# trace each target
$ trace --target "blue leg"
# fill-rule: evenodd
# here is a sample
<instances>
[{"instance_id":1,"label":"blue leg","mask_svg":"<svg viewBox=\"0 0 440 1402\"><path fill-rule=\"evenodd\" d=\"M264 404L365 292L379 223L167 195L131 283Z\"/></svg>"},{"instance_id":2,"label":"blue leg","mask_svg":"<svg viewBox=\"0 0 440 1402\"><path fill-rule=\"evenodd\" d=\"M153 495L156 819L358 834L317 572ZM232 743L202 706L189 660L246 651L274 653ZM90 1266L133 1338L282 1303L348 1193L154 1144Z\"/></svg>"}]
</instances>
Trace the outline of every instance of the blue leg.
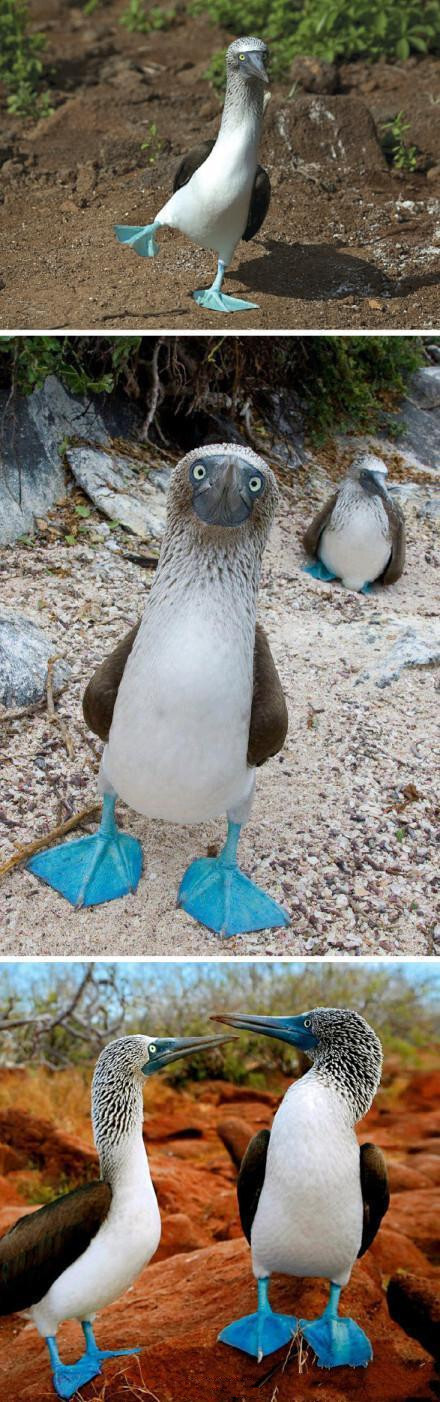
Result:
<instances>
[{"instance_id":1,"label":"blue leg","mask_svg":"<svg viewBox=\"0 0 440 1402\"><path fill-rule=\"evenodd\" d=\"M60 1359L55 1336L48 1336L46 1340L50 1358L54 1388L58 1396L65 1399L73 1397L79 1389L98 1374L100 1370L97 1362L86 1354L73 1365L63 1365Z\"/></svg>"},{"instance_id":2,"label":"blue leg","mask_svg":"<svg viewBox=\"0 0 440 1402\"><path fill-rule=\"evenodd\" d=\"M118 241L129 246L139 255L143 257L153 257L159 253L159 246L155 238L155 232L156 228L160 227L155 221L151 224L146 226L114 226L114 231Z\"/></svg>"},{"instance_id":3,"label":"blue leg","mask_svg":"<svg viewBox=\"0 0 440 1402\"><path fill-rule=\"evenodd\" d=\"M223 294L221 290L225 271L225 263L219 258L217 274L210 288L194 291L193 296L198 305L219 312L230 312L256 309L259 305Z\"/></svg>"},{"instance_id":4,"label":"blue leg","mask_svg":"<svg viewBox=\"0 0 440 1402\"><path fill-rule=\"evenodd\" d=\"M271 1309L268 1298L268 1278L258 1280L258 1308L257 1312L234 1322L221 1331L218 1337L220 1341L247 1353L261 1361L263 1357L275 1351L284 1345L290 1343L297 1327L297 1321L295 1317L276 1314Z\"/></svg>"},{"instance_id":5,"label":"blue leg","mask_svg":"<svg viewBox=\"0 0 440 1402\"><path fill-rule=\"evenodd\" d=\"M142 849L137 839L118 830L114 816L115 796L104 795L101 824L96 834L63 844L39 853L28 862L27 868L67 898L76 908L99 904L119 897L137 888L142 869Z\"/></svg>"},{"instance_id":6,"label":"blue leg","mask_svg":"<svg viewBox=\"0 0 440 1402\"><path fill-rule=\"evenodd\" d=\"M141 1352L140 1348L134 1347L125 1349L107 1350L100 1350L95 1339L92 1324L88 1321L82 1321L82 1327L86 1343L86 1358L98 1365L97 1370L98 1372L100 1363L105 1359L122 1356L129 1356Z\"/></svg>"},{"instance_id":7,"label":"blue leg","mask_svg":"<svg viewBox=\"0 0 440 1402\"><path fill-rule=\"evenodd\" d=\"M187 869L180 884L177 903L195 919L215 932L224 936L231 936L245 932L289 925L289 918L284 909L262 891L239 870L236 855L241 825L228 821L227 841L218 858L204 858L194 861Z\"/></svg>"},{"instance_id":8,"label":"blue leg","mask_svg":"<svg viewBox=\"0 0 440 1402\"><path fill-rule=\"evenodd\" d=\"M312 564L303 567L303 572L307 573L312 577L321 581L327 582L338 578L338 576L327 569L327 568L320 559L316 559Z\"/></svg>"},{"instance_id":9,"label":"blue leg","mask_svg":"<svg viewBox=\"0 0 440 1402\"><path fill-rule=\"evenodd\" d=\"M366 1367L373 1356L371 1344L363 1330L351 1319L338 1317L338 1309L341 1287L330 1282L330 1293L328 1305L319 1319L312 1321L300 1320L299 1325L301 1332L316 1354L318 1365L323 1368L332 1368L337 1366Z\"/></svg>"},{"instance_id":10,"label":"blue leg","mask_svg":"<svg viewBox=\"0 0 440 1402\"><path fill-rule=\"evenodd\" d=\"M366 595L371 593L371 583L369 582L365 582L359 592L361 592Z\"/></svg>"}]
</instances>

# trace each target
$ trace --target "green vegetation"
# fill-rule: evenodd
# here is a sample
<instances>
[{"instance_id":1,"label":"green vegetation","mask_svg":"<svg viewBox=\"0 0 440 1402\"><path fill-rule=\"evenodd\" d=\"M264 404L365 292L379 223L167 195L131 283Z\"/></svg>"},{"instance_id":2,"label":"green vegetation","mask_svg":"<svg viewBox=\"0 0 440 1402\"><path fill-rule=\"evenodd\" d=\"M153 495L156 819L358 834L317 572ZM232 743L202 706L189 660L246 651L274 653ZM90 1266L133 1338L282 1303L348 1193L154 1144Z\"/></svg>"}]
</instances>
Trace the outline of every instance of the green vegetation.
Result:
<instances>
[{"instance_id":1,"label":"green vegetation","mask_svg":"<svg viewBox=\"0 0 440 1402\"><path fill-rule=\"evenodd\" d=\"M207 13L214 22L223 26L237 36L244 33L264 35L270 47L272 72L276 75L285 72L294 56L309 54L331 61L361 58L376 59L383 57L405 60L412 53L440 52L440 0L427 0L421 7L417 0L384 0L380 6L368 4L366 0L284 0L243 0L243 4L237 5L234 0L191 0L190 9L193 14ZM211 62L208 73L215 86L219 86L223 77L224 54L216 54Z\"/></svg>"},{"instance_id":2,"label":"green vegetation","mask_svg":"<svg viewBox=\"0 0 440 1402\"><path fill-rule=\"evenodd\" d=\"M27 0L1 0L0 13L0 80L6 91L7 96L6 103L8 111L14 116L38 118L49 115L52 110L48 92L42 85L41 81L43 70L42 54L45 44L44 35L30 32L29 25L29 12Z\"/></svg>"},{"instance_id":3,"label":"green vegetation","mask_svg":"<svg viewBox=\"0 0 440 1402\"><path fill-rule=\"evenodd\" d=\"M158 135L157 124L151 120L147 127L147 132L145 140L141 144L141 151L148 151L148 163L154 165L163 148L163 141Z\"/></svg>"},{"instance_id":4,"label":"green vegetation","mask_svg":"<svg viewBox=\"0 0 440 1402\"><path fill-rule=\"evenodd\" d=\"M394 168L405 171L411 171L415 169L417 162L417 147L408 143L406 138L410 128L410 122L406 121L404 112L400 111L394 118L382 125L382 133L381 144L387 159Z\"/></svg>"},{"instance_id":5,"label":"green vegetation","mask_svg":"<svg viewBox=\"0 0 440 1402\"><path fill-rule=\"evenodd\" d=\"M154 6L148 10L145 9L144 0L130 0L127 9L120 18L120 23L130 32L137 32L146 33L157 30L168 30L174 23L177 11L173 8L166 9L161 6Z\"/></svg>"}]
</instances>

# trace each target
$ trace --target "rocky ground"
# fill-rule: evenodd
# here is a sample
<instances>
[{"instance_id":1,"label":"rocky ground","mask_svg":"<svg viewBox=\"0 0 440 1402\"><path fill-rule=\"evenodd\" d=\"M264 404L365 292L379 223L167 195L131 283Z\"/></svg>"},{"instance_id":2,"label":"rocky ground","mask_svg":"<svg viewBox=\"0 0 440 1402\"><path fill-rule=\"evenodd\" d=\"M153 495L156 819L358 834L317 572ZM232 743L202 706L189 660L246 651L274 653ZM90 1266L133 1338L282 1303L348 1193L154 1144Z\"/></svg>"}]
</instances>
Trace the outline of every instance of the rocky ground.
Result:
<instances>
[{"instance_id":1,"label":"rocky ground","mask_svg":"<svg viewBox=\"0 0 440 1402\"><path fill-rule=\"evenodd\" d=\"M438 663L440 658L439 601L438 496L436 471L402 446L376 444L388 462L392 484L405 506L408 554L404 576L394 587L362 596L312 580L302 569L301 531L343 472L360 440L342 440L308 455L292 472L268 452L280 479L281 501L265 557L259 605L284 685L289 709L289 733L283 752L258 771L256 806L241 839L241 867L290 911L291 927L222 941L175 907L176 894L184 869L195 856L219 849L225 828L221 822L181 828L150 822L119 805L122 825L141 839L145 867L137 892L105 906L76 911L21 866L4 876L0 892L3 955L43 955L220 955L433 954L440 949L438 878ZM64 500L36 519L35 532L2 550L3 613L0 658L6 708L2 716L3 793L0 814L4 859L96 801L100 743L85 729L80 699L93 668L131 626L145 605L163 526L164 457L153 448L146 453L150 468L160 470L152 490L147 462L132 461L130 491L122 496L138 517L142 502L150 532L152 501L157 503L156 537L146 544L107 520L119 508L113 495L105 519L68 473ZM6 662L8 629L18 616L23 628L20 676L38 627L44 633L39 708L14 717L14 707L35 699L34 692L13 694ZM118 480L120 458L82 446L80 467L102 465ZM57 656L63 691L54 706L46 691L47 661ZM39 398L39 410L47 442L47 409ZM419 417L433 423L432 410L419 410ZM150 564L142 568L138 556L147 553ZM82 829L94 829L98 813ZM75 470L79 459L67 451Z\"/></svg>"},{"instance_id":2,"label":"rocky ground","mask_svg":"<svg viewBox=\"0 0 440 1402\"><path fill-rule=\"evenodd\" d=\"M114 222L147 223L168 198L178 158L194 143L217 132L221 100L202 76L213 52L227 43L232 36L177 7L177 21L169 31L130 34L119 24L127 0L109 0L88 16L81 7L58 0L32 0L32 21L46 32L54 114L35 123L5 115L0 154L3 181L0 280L0 317L3 328L196 328L218 330L219 317L195 306L190 292L212 281L214 259L176 233L162 233L160 257L152 265L117 246L112 231ZM296 64L284 83L273 83L261 154L272 179L273 199L267 222L255 241L238 249L227 282L232 293L258 303L258 311L233 315L233 328L433 328L440 323L440 108L438 102L439 59L413 57L405 63L344 64L336 74ZM415 148L415 169L403 173L389 166L377 134L401 112L409 126L405 140Z\"/></svg>"},{"instance_id":3,"label":"rocky ground","mask_svg":"<svg viewBox=\"0 0 440 1402\"><path fill-rule=\"evenodd\" d=\"M263 1402L292 1402L292 1398L337 1402L353 1397L359 1402L435 1402L437 1384L430 1354L406 1330L417 1330L415 1311L407 1305L413 1291L424 1292L425 1320L437 1318L432 1302L438 1285L438 1205L439 1157L438 1075L428 1070L411 1073L392 1063L385 1067L385 1084L368 1116L358 1127L360 1141L372 1140L386 1151L390 1176L391 1207L372 1249L355 1267L342 1304L370 1335L375 1358L367 1370L319 1373L310 1351L275 1354L262 1365L215 1342L220 1327L255 1307L249 1252L236 1217L235 1170L226 1142L241 1155L243 1143L259 1128L269 1125L287 1082L275 1091L250 1089L220 1082L201 1083L178 1092L163 1084L146 1092L145 1137L164 1226L158 1255L126 1296L100 1315L96 1333L102 1347L142 1346L139 1358L106 1362L104 1377L80 1390L84 1402L125 1402L126 1398L171 1402L246 1402L259 1395ZM95 1175L96 1163L88 1117L72 1135L18 1107L27 1100L23 1072L0 1073L0 1234L24 1212L34 1210L38 1192L66 1186L66 1172L72 1184ZM13 1402L50 1402L52 1394L45 1348L30 1324L16 1316L0 1320L0 1379L3 1395ZM321 1311L326 1297L323 1282L278 1278L272 1286L272 1303L282 1310L312 1317ZM406 1329L389 1316L386 1289L391 1276L407 1295ZM60 1331L61 1353L66 1362L78 1354L77 1326L68 1323Z\"/></svg>"}]
</instances>

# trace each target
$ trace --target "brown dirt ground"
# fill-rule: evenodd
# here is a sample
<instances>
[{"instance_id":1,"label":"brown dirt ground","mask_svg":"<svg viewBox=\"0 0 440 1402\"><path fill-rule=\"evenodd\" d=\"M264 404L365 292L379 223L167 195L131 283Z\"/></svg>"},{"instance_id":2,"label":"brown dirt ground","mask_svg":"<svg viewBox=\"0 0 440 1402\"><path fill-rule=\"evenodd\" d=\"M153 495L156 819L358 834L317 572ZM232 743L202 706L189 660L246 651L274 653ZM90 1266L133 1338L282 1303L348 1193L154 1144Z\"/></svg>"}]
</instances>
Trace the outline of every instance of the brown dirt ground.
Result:
<instances>
[{"instance_id":1,"label":"brown dirt ground","mask_svg":"<svg viewBox=\"0 0 440 1402\"><path fill-rule=\"evenodd\" d=\"M55 0L32 0L32 19L47 35L47 63L52 66L55 112L36 124L4 115L3 160L3 229L0 247L0 325L7 329L216 328L223 319L194 305L191 290L212 280L214 259L177 233L163 232L160 257L153 264L114 244L113 222L148 222L165 201L179 156L202 136L216 133L221 101L202 77L210 55L232 37L207 23L180 13L171 31L129 35L118 23L127 0L109 0L88 17L81 8ZM227 329L432 328L440 324L438 215L440 210L440 110L436 102L440 61L411 59L407 64L346 65L341 71L341 94L321 100L321 126L337 102L336 147L325 134L323 158L316 163L316 126L306 105L312 100L292 91L290 82L273 85L261 152L273 182L273 200L265 227L250 245L240 245L228 278L229 291L259 303L259 310L230 316ZM418 153L417 170L404 176L389 169L379 148L369 114L381 122L404 109ZM163 148L141 150L153 123ZM362 159L361 123L370 124L367 157ZM361 99L358 115L350 104Z\"/></svg>"}]
</instances>

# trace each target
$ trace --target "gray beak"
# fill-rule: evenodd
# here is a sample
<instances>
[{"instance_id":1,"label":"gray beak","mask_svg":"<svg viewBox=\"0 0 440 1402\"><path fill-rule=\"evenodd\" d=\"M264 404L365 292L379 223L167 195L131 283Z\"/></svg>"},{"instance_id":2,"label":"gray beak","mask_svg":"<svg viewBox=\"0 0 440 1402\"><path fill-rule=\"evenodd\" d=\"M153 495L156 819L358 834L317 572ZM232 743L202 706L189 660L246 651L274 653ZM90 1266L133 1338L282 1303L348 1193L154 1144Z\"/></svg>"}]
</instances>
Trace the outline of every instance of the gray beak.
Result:
<instances>
[{"instance_id":1,"label":"gray beak","mask_svg":"<svg viewBox=\"0 0 440 1402\"><path fill-rule=\"evenodd\" d=\"M264 59L261 53L257 50L248 52L242 65L240 64L247 76L258 78L266 84L270 81L264 65Z\"/></svg>"}]
</instances>

